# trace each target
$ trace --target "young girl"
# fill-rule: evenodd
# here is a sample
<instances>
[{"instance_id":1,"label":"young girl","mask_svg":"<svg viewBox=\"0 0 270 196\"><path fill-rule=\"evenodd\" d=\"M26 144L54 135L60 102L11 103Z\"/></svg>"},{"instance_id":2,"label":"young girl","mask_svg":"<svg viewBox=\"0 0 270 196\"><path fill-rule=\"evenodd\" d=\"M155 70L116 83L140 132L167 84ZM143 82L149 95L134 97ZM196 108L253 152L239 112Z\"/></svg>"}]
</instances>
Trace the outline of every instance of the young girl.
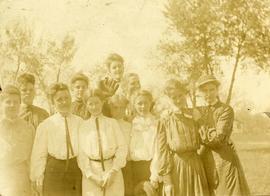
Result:
<instances>
[{"instance_id":1,"label":"young girl","mask_svg":"<svg viewBox=\"0 0 270 196\"><path fill-rule=\"evenodd\" d=\"M19 112L21 100L20 93L18 89L14 86L9 85L5 87L1 95L2 103L3 115L0 121L0 147L1 145L0 154L0 195L7 196L30 196L29 166L29 162L32 146L33 137L34 131L34 127L23 120L19 118Z\"/></svg>"},{"instance_id":2,"label":"young girl","mask_svg":"<svg viewBox=\"0 0 270 196\"><path fill-rule=\"evenodd\" d=\"M154 116L150 112L153 102L153 98L150 92L145 90L140 90L134 98L134 108L136 115L132 122L132 127L130 144L129 148L130 152L130 158L132 162L133 179L134 187L136 187L140 182L144 181L149 180L151 174L150 167L152 158L153 160L154 151L154 147L156 135L157 127L157 122Z\"/></svg>"},{"instance_id":3,"label":"young girl","mask_svg":"<svg viewBox=\"0 0 270 196\"><path fill-rule=\"evenodd\" d=\"M124 184L121 169L126 165L127 147L124 137L118 122L114 119L106 117L102 114L102 109L104 102L103 95L98 89L90 93L90 96L87 101L87 109L91 114L91 118L84 122L81 126L79 133L79 153L78 162L83 174L82 188L83 196L124 196Z\"/></svg>"},{"instance_id":4,"label":"young girl","mask_svg":"<svg viewBox=\"0 0 270 196\"><path fill-rule=\"evenodd\" d=\"M124 120L125 116L126 109L128 104L128 100L122 95L114 95L114 96L110 98L108 102L109 104L112 116L114 118L117 120L124 135L127 146L129 146L131 133L131 123ZM126 166L122 169L124 179L125 189L125 196L132 196L133 194L133 188L132 173L132 169L130 160L129 151L127 157L127 162Z\"/></svg>"}]
</instances>

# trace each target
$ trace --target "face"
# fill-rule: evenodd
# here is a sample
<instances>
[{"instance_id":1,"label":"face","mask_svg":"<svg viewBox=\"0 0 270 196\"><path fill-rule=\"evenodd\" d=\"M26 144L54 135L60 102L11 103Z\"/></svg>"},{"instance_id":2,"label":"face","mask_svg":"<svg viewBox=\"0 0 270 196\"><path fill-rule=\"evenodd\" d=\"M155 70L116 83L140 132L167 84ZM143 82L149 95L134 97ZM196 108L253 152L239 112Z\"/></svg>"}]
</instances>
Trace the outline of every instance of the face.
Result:
<instances>
[{"instance_id":1,"label":"face","mask_svg":"<svg viewBox=\"0 0 270 196\"><path fill-rule=\"evenodd\" d=\"M19 112L20 106L21 101L19 96L14 94L12 95L7 95L7 96L2 102L2 108L5 116L12 119L13 118L17 117Z\"/></svg>"},{"instance_id":2,"label":"face","mask_svg":"<svg viewBox=\"0 0 270 196\"><path fill-rule=\"evenodd\" d=\"M213 103L217 100L218 94L218 88L215 84L211 83L210 83L203 85L200 89L200 90L202 93L204 99L208 104L212 104Z\"/></svg>"},{"instance_id":3,"label":"face","mask_svg":"<svg viewBox=\"0 0 270 196\"><path fill-rule=\"evenodd\" d=\"M34 99L35 93L34 85L31 83L24 83L26 84L22 84L19 89L21 93L21 97L22 103L28 105L32 105Z\"/></svg>"},{"instance_id":4,"label":"face","mask_svg":"<svg viewBox=\"0 0 270 196\"><path fill-rule=\"evenodd\" d=\"M139 116L144 116L150 113L150 110L152 102L150 100L147 96L141 96L137 97L134 103L134 106L135 110Z\"/></svg>"},{"instance_id":5,"label":"face","mask_svg":"<svg viewBox=\"0 0 270 196\"><path fill-rule=\"evenodd\" d=\"M140 89L141 87L140 83L139 78L134 76L135 77L130 77L128 81L128 90L129 92L133 92Z\"/></svg>"},{"instance_id":6,"label":"face","mask_svg":"<svg viewBox=\"0 0 270 196\"><path fill-rule=\"evenodd\" d=\"M78 80L74 82L72 86L72 90L74 94L76 100L81 100L83 99L88 86L87 87L87 83L85 81L81 80Z\"/></svg>"},{"instance_id":7,"label":"face","mask_svg":"<svg viewBox=\"0 0 270 196\"><path fill-rule=\"evenodd\" d=\"M116 119L123 119L125 116L126 109L126 105L122 105L110 104L110 109L112 117Z\"/></svg>"},{"instance_id":8,"label":"face","mask_svg":"<svg viewBox=\"0 0 270 196\"><path fill-rule=\"evenodd\" d=\"M117 80L121 80L123 76L124 71L124 67L122 63L118 61L114 61L110 64L109 71L110 73L113 78Z\"/></svg>"},{"instance_id":9,"label":"face","mask_svg":"<svg viewBox=\"0 0 270 196\"><path fill-rule=\"evenodd\" d=\"M95 97L89 97L87 101L87 107L88 111L92 114L90 115L96 116L102 113L103 103L103 102L99 97L93 96Z\"/></svg>"},{"instance_id":10,"label":"face","mask_svg":"<svg viewBox=\"0 0 270 196\"><path fill-rule=\"evenodd\" d=\"M185 93L178 90L175 90L171 91L169 96L173 102L176 107L181 108L185 108L187 105Z\"/></svg>"},{"instance_id":11,"label":"face","mask_svg":"<svg viewBox=\"0 0 270 196\"><path fill-rule=\"evenodd\" d=\"M58 91L55 95L53 99L53 103L57 112L63 113L67 113L70 112L71 106L71 96L68 90L60 90L62 91Z\"/></svg>"}]
</instances>

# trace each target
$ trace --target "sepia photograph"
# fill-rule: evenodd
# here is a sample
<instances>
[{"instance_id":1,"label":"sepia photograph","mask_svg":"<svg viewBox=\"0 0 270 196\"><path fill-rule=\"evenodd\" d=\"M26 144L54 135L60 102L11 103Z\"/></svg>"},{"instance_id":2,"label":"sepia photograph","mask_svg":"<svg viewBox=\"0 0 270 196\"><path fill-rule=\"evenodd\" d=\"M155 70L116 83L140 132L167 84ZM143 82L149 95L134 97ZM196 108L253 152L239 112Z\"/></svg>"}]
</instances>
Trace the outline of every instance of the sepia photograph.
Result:
<instances>
[{"instance_id":1,"label":"sepia photograph","mask_svg":"<svg viewBox=\"0 0 270 196\"><path fill-rule=\"evenodd\" d=\"M0 0L0 196L270 196L270 0Z\"/></svg>"}]
</instances>

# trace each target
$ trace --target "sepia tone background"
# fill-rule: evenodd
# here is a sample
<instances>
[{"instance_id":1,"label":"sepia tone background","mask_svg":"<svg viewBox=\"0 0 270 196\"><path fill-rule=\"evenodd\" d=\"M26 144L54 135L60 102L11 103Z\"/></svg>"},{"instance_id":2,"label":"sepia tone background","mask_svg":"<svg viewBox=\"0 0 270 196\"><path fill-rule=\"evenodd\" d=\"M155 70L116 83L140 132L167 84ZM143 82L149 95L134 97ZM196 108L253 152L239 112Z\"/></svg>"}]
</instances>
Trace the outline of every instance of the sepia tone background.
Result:
<instances>
[{"instance_id":1,"label":"sepia tone background","mask_svg":"<svg viewBox=\"0 0 270 196\"><path fill-rule=\"evenodd\" d=\"M234 107L236 114L233 139L236 144L253 195L270 195L270 166L270 119L264 112L270 111L270 92L269 88L270 80L270 33L269 0L241 0L237 1L229 0L193 0L187 1L179 0L55 0L0 0L0 56L1 86L13 81L18 74L25 71L29 71L35 74L38 79L38 96L36 100L37 104L48 108L46 97L46 88L51 82L60 81L67 82L71 74L75 71L84 71L94 82L106 72L103 62L108 53L115 52L121 54L125 60L126 72L134 72L138 73L144 87L153 91L156 97L160 92L160 88L168 77L179 77L188 82L193 95L190 104L197 98L196 105L201 104L199 95L197 95L193 84L197 77L204 72L213 73L222 81L221 92L221 99L228 102Z\"/></svg>"}]
</instances>

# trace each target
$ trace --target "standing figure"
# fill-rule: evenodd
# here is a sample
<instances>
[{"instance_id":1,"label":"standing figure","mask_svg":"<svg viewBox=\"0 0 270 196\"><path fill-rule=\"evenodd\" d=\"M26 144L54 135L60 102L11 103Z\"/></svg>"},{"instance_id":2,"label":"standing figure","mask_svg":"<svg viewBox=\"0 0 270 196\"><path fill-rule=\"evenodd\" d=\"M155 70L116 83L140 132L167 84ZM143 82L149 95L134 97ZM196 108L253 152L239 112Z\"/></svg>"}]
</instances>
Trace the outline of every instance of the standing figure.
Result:
<instances>
[{"instance_id":1,"label":"standing figure","mask_svg":"<svg viewBox=\"0 0 270 196\"><path fill-rule=\"evenodd\" d=\"M197 151L200 147L200 139L198 129L192 115L187 108L186 95L188 91L185 86L180 81L172 79L167 81L165 87L165 93L171 100L176 107L176 108L167 115L160 119L158 127L157 144L157 158L153 161L157 161L158 171L159 175L162 177L164 185L164 192L166 196L208 196L209 194L207 180L203 164Z\"/></svg>"},{"instance_id":2,"label":"standing figure","mask_svg":"<svg viewBox=\"0 0 270 196\"><path fill-rule=\"evenodd\" d=\"M87 100L87 108L91 114L91 118L83 122L83 123L79 131L79 152L78 163L83 174L82 187L83 196L124 196L124 183L121 169L126 165L127 147L121 128L116 120L105 116L102 113L102 107L104 102L104 98L100 90L95 90L90 93L90 96Z\"/></svg>"},{"instance_id":3,"label":"standing figure","mask_svg":"<svg viewBox=\"0 0 270 196\"><path fill-rule=\"evenodd\" d=\"M31 159L31 180L35 186L35 189L40 193L44 193L45 196L81 196L81 172L77 164L76 158L78 154L78 132L83 120L78 116L71 114L71 96L67 85L60 83L55 83L50 87L49 92L50 97L56 112L56 113L45 120L38 126L36 136L34 142Z\"/></svg>"},{"instance_id":4,"label":"standing figure","mask_svg":"<svg viewBox=\"0 0 270 196\"><path fill-rule=\"evenodd\" d=\"M87 76L82 73L76 73L71 79L71 91L73 92L74 96L74 100L72 103L71 112L74 114L79 116L85 120L89 118L90 117L90 113L88 111L86 107L85 100L85 95L89 85L89 80Z\"/></svg>"},{"instance_id":5,"label":"standing figure","mask_svg":"<svg viewBox=\"0 0 270 196\"><path fill-rule=\"evenodd\" d=\"M98 87L99 88L108 93L106 97L110 97L114 95L115 94L121 94L122 90L120 89L119 88L123 78L124 70L124 61L123 57L116 53L112 53L111 55L110 53L105 62L105 63L107 70L107 75L104 79L99 82ZM103 114L106 116L111 117L111 112L108 104L107 101L105 101L103 107ZM107 87L112 87L108 89Z\"/></svg>"},{"instance_id":6,"label":"standing figure","mask_svg":"<svg viewBox=\"0 0 270 196\"><path fill-rule=\"evenodd\" d=\"M47 111L37 106L33 105L33 101L35 96L35 77L31 74L28 73L24 73L18 77L17 82L18 83L18 87L21 93L22 105L21 103L20 117L21 117L36 128L43 120L49 117L49 115Z\"/></svg>"},{"instance_id":7,"label":"standing figure","mask_svg":"<svg viewBox=\"0 0 270 196\"><path fill-rule=\"evenodd\" d=\"M1 94L1 107L3 110L3 115L0 121L0 186L0 195L7 196L29 196L30 194L29 165L30 157L31 153L33 138L34 131L34 127L19 117L19 112L21 100L20 92L15 86L9 85L3 89L3 91Z\"/></svg>"},{"instance_id":8,"label":"standing figure","mask_svg":"<svg viewBox=\"0 0 270 196\"><path fill-rule=\"evenodd\" d=\"M125 138L126 143L128 147L129 147L131 135L131 123L128 122L124 120L125 116L126 109L128 104L128 100L122 95L120 95L116 94L110 98L108 102L111 110L112 118L115 118L118 122L120 126L122 132ZM130 156L128 151L126 167L122 168L122 169L125 187L125 196L131 196L133 195L132 166L131 162L130 161Z\"/></svg>"},{"instance_id":9,"label":"standing figure","mask_svg":"<svg viewBox=\"0 0 270 196\"><path fill-rule=\"evenodd\" d=\"M141 182L149 180L151 176L151 162L154 156L155 142L157 130L157 121L151 113L150 109L153 103L153 98L151 92L144 90L140 90L134 98L134 106L136 115L132 122L132 127L130 143L129 149L130 153L130 157L132 165L134 191Z\"/></svg>"},{"instance_id":10,"label":"standing figure","mask_svg":"<svg viewBox=\"0 0 270 196\"><path fill-rule=\"evenodd\" d=\"M250 195L250 191L239 159L234 146L230 138L233 130L234 112L232 108L228 105L223 103L219 100L218 91L220 83L214 76L208 75L201 77L198 82L198 87L204 98L208 106L201 108L202 117L199 121L201 127L200 131L202 140L204 144L204 147L201 152L202 159L206 163L205 165L210 184L212 182L211 189L215 188L215 195L220 196L246 196ZM215 164L210 164L211 157L213 158ZM209 153L214 156L209 156ZM214 183L217 187L213 186ZM215 176L217 179L213 179ZM217 172L217 175L214 173Z\"/></svg>"},{"instance_id":11,"label":"standing figure","mask_svg":"<svg viewBox=\"0 0 270 196\"><path fill-rule=\"evenodd\" d=\"M122 94L128 99L129 103L127 106L126 110L126 114L125 119L130 122L133 120L135 114L134 113L133 107L134 97L135 97L137 92L141 89L141 85L140 80L138 74L134 73L127 73L129 74L125 75L121 84L121 86L123 90Z\"/></svg>"}]
</instances>

